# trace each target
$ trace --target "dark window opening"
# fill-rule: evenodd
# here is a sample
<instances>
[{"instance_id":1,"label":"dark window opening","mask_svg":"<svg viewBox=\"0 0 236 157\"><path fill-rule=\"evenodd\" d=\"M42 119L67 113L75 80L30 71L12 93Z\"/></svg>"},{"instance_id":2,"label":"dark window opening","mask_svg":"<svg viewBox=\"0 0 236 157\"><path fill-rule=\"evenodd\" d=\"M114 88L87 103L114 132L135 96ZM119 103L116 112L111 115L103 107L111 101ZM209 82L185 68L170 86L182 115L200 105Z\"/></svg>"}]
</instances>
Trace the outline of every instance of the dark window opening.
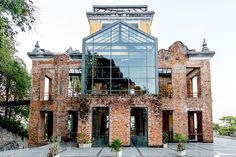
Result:
<instances>
[{"instance_id":1,"label":"dark window opening","mask_svg":"<svg viewBox=\"0 0 236 157\"><path fill-rule=\"evenodd\" d=\"M158 68L159 80L159 94L163 97L167 97L171 98L173 96L172 83L172 69L166 68L160 68L159 70Z\"/></svg>"},{"instance_id":2,"label":"dark window opening","mask_svg":"<svg viewBox=\"0 0 236 157\"><path fill-rule=\"evenodd\" d=\"M69 111L68 114L68 131L69 135L68 133L69 137L68 136L69 140L75 140L75 139L77 136L78 120L78 111Z\"/></svg>"},{"instance_id":3,"label":"dark window opening","mask_svg":"<svg viewBox=\"0 0 236 157\"><path fill-rule=\"evenodd\" d=\"M147 146L147 142L148 126L147 108L131 108L131 122L130 126L131 138L131 145L134 146L145 147Z\"/></svg>"},{"instance_id":4,"label":"dark window opening","mask_svg":"<svg viewBox=\"0 0 236 157\"><path fill-rule=\"evenodd\" d=\"M189 137L189 141L192 141L203 142L202 124L202 112L200 111L189 111L188 114L188 129Z\"/></svg>"},{"instance_id":5,"label":"dark window opening","mask_svg":"<svg viewBox=\"0 0 236 157\"><path fill-rule=\"evenodd\" d=\"M201 81L200 68L188 68L186 69L187 71L186 75L187 81L187 96L189 97L193 97L197 98L201 96Z\"/></svg>"},{"instance_id":6,"label":"dark window opening","mask_svg":"<svg viewBox=\"0 0 236 157\"><path fill-rule=\"evenodd\" d=\"M75 97L79 94L81 94L81 69L70 69L69 74L69 79L68 92L68 96L71 97Z\"/></svg>"},{"instance_id":7,"label":"dark window opening","mask_svg":"<svg viewBox=\"0 0 236 157\"><path fill-rule=\"evenodd\" d=\"M163 132L166 132L168 135L168 142L173 142L173 111L163 111Z\"/></svg>"},{"instance_id":8,"label":"dark window opening","mask_svg":"<svg viewBox=\"0 0 236 157\"><path fill-rule=\"evenodd\" d=\"M95 146L108 146L109 142L109 108L107 107L94 107L92 110L92 145Z\"/></svg>"}]
</instances>

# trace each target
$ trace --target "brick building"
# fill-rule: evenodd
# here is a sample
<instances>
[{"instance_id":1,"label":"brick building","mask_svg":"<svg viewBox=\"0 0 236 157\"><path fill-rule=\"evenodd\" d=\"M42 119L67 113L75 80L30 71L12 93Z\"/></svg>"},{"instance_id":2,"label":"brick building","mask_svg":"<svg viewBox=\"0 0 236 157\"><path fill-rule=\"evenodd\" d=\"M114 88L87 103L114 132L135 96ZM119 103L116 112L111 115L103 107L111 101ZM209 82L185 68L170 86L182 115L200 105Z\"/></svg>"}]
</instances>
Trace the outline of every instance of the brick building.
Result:
<instances>
[{"instance_id":1,"label":"brick building","mask_svg":"<svg viewBox=\"0 0 236 157\"><path fill-rule=\"evenodd\" d=\"M90 29L90 35L83 39L83 48L82 53L70 48L63 54L55 54L39 47L37 42L34 50L27 55L32 59L32 92L30 108L29 145L39 145L44 143L47 138L60 136L64 140L72 140L81 132L85 132L91 139L93 146L100 146L107 145L115 138L120 138L125 146L162 146L162 132L167 132L169 136L169 142L173 141L173 133L183 133L188 136L190 141L213 142L212 129L212 108L210 66L210 58L214 56L215 52L209 50L204 40L202 51L189 50L181 41L176 42L166 50L162 49L157 52L157 39L151 35L151 27L154 11L148 11L148 6L93 6L93 12L87 12Z\"/></svg>"}]
</instances>

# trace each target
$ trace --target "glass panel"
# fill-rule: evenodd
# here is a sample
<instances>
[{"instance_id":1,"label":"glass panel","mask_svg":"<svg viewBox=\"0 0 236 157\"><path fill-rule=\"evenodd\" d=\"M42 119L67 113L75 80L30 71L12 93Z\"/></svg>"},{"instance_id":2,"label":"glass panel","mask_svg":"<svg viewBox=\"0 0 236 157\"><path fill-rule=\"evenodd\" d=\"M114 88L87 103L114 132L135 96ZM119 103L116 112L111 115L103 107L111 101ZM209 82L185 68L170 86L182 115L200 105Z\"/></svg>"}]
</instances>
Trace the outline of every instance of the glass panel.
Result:
<instances>
[{"instance_id":1,"label":"glass panel","mask_svg":"<svg viewBox=\"0 0 236 157\"><path fill-rule=\"evenodd\" d=\"M112 78L128 78L128 67L113 67L112 70Z\"/></svg>"},{"instance_id":2,"label":"glass panel","mask_svg":"<svg viewBox=\"0 0 236 157\"><path fill-rule=\"evenodd\" d=\"M112 79L112 83L111 90L118 90L123 91L121 90L125 91L128 91L128 79Z\"/></svg>"},{"instance_id":3,"label":"glass panel","mask_svg":"<svg viewBox=\"0 0 236 157\"><path fill-rule=\"evenodd\" d=\"M84 71L85 72L84 77L85 75L84 81L87 85L89 90L86 91L92 90L92 93L115 93L113 94L122 93L127 93L129 90L129 93L141 94L146 93L147 88L151 88L148 90L152 93L155 93L155 86L153 86L153 82L155 79L155 67L156 69L155 61L155 54L156 52L155 41L144 34L132 28L122 24L118 24L108 29L104 29L105 31L98 34L94 36L94 40L88 38L89 42L85 41L85 51L90 55L86 55L84 59L86 68ZM89 81L88 78L94 79L93 81ZM125 84L123 80L127 80ZM131 84L128 86L128 82ZM124 90L124 86L126 87Z\"/></svg>"},{"instance_id":4,"label":"glass panel","mask_svg":"<svg viewBox=\"0 0 236 157\"><path fill-rule=\"evenodd\" d=\"M95 58L93 64L95 67L98 66L110 66L110 57L108 56L109 57Z\"/></svg>"},{"instance_id":5,"label":"glass panel","mask_svg":"<svg viewBox=\"0 0 236 157\"><path fill-rule=\"evenodd\" d=\"M103 67L102 65L102 67L98 66L100 67L95 67L94 70L94 74L95 72L94 78L110 78L110 66Z\"/></svg>"},{"instance_id":6,"label":"glass panel","mask_svg":"<svg viewBox=\"0 0 236 157\"><path fill-rule=\"evenodd\" d=\"M129 60L130 58L129 63L130 63L129 66L146 66L146 56L145 52L130 52L129 55Z\"/></svg>"},{"instance_id":7,"label":"glass panel","mask_svg":"<svg viewBox=\"0 0 236 157\"><path fill-rule=\"evenodd\" d=\"M124 58L124 56L111 56L115 58L112 59L112 61L111 65L114 66L128 66L129 62L129 59L128 58Z\"/></svg>"},{"instance_id":8,"label":"glass panel","mask_svg":"<svg viewBox=\"0 0 236 157\"><path fill-rule=\"evenodd\" d=\"M110 79L94 79L93 86L93 92L91 93L96 94L108 94L108 92L110 88Z\"/></svg>"},{"instance_id":9,"label":"glass panel","mask_svg":"<svg viewBox=\"0 0 236 157\"><path fill-rule=\"evenodd\" d=\"M147 67L147 73L148 71L147 76L149 78L155 78L155 67Z\"/></svg>"},{"instance_id":10,"label":"glass panel","mask_svg":"<svg viewBox=\"0 0 236 157\"><path fill-rule=\"evenodd\" d=\"M153 94L154 94L156 93L155 88L156 90L155 86L156 88L156 83L155 79L148 79L148 93Z\"/></svg>"},{"instance_id":11,"label":"glass panel","mask_svg":"<svg viewBox=\"0 0 236 157\"><path fill-rule=\"evenodd\" d=\"M131 79L130 82L130 93L133 94L145 94L147 90L147 80L145 79L140 79L134 78L136 79ZM131 92L136 91L133 93Z\"/></svg>"},{"instance_id":12,"label":"glass panel","mask_svg":"<svg viewBox=\"0 0 236 157\"><path fill-rule=\"evenodd\" d=\"M129 70L129 74L130 78L146 78L147 74L146 68L147 69L146 67L130 67Z\"/></svg>"},{"instance_id":13,"label":"glass panel","mask_svg":"<svg viewBox=\"0 0 236 157\"><path fill-rule=\"evenodd\" d=\"M156 58L155 53L154 51L147 51L147 66L155 66L155 56Z\"/></svg>"}]
</instances>

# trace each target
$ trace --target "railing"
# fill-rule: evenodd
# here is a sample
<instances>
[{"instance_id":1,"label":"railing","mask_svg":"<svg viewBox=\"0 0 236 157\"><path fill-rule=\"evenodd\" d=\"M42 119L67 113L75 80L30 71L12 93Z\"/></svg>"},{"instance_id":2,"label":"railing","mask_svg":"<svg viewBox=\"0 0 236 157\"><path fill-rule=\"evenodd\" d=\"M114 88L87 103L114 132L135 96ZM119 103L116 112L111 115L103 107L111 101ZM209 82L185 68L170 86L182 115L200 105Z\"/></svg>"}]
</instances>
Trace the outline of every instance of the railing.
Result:
<instances>
[{"instance_id":1,"label":"railing","mask_svg":"<svg viewBox=\"0 0 236 157\"><path fill-rule=\"evenodd\" d=\"M48 92L44 92L44 100L47 101L52 101L53 99L53 97L50 93L50 96Z\"/></svg>"},{"instance_id":2,"label":"railing","mask_svg":"<svg viewBox=\"0 0 236 157\"><path fill-rule=\"evenodd\" d=\"M203 134L201 133L194 132L196 133L188 133L189 137L189 141L196 141L201 142L202 140L202 138Z\"/></svg>"},{"instance_id":3,"label":"railing","mask_svg":"<svg viewBox=\"0 0 236 157\"><path fill-rule=\"evenodd\" d=\"M68 97L76 97L80 94L77 90L79 89L76 88L68 88Z\"/></svg>"},{"instance_id":4,"label":"railing","mask_svg":"<svg viewBox=\"0 0 236 157\"><path fill-rule=\"evenodd\" d=\"M195 92L193 93L187 93L187 97L192 98L199 98L200 97L200 93Z\"/></svg>"}]
</instances>

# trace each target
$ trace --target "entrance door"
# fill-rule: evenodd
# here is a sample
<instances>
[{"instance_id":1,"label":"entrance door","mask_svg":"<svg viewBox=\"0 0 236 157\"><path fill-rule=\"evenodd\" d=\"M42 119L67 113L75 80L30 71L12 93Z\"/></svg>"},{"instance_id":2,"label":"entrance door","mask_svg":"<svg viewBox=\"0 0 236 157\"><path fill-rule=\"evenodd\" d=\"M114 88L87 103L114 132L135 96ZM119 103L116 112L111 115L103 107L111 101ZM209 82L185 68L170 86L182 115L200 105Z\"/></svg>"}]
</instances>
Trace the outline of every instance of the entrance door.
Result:
<instances>
[{"instance_id":1,"label":"entrance door","mask_svg":"<svg viewBox=\"0 0 236 157\"><path fill-rule=\"evenodd\" d=\"M77 136L78 116L78 111L69 111L68 114L68 126L69 138L70 140L74 140Z\"/></svg>"},{"instance_id":2,"label":"entrance door","mask_svg":"<svg viewBox=\"0 0 236 157\"><path fill-rule=\"evenodd\" d=\"M173 111L167 110L168 111L163 111L163 132L166 132L168 135L169 141L167 142L173 142Z\"/></svg>"},{"instance_id":3,"label":"entrance door","mask_svg":"<svg viewBox=\"0 0 236 157\"><path fill-rule=\"evenodd\" d=\"M94 107L92 110L92 145L95 146L107 146L109 143L109 108L107 107Z\"/></svg>"},{"instance_id":4,"label":"entrance door","mask_svg":"<svg viewBox=\"0 0 236 157\"><path fill-rule=\"evenodd\" d=\"M135 108L131 108L131 146L146 147L147 145L147 140L148 128L147 123L148 125L147 116L147 108L144 108L139 107Z\"/></svg>"}]
</instances>

